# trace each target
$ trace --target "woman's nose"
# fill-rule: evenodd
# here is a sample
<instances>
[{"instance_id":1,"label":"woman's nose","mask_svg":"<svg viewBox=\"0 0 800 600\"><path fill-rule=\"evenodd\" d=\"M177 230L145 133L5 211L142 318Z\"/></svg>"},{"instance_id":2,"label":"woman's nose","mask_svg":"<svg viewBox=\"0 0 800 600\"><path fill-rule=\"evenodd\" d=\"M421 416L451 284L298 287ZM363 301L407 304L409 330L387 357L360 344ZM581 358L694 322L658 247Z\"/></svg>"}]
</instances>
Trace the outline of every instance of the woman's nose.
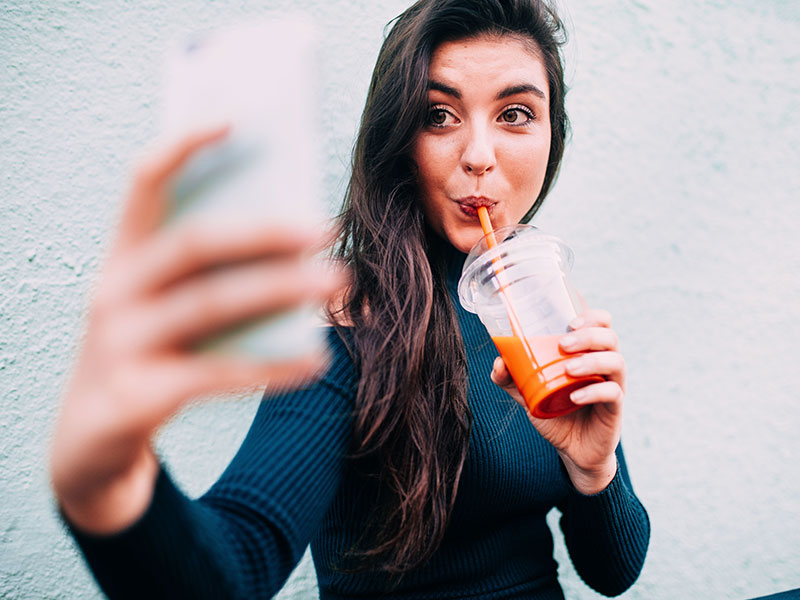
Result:
<instances>
[{"instance_id":1,"label":"woman's nose","mask_svg":"<svg viewBox=\"0 0 800 600\"><path fill-rule=\"evenodd\" d=\"M496 164L496 159L494 146L490 133L483 127L478 126L470 128L468 136L463 150L461 160L462 167L468 174L479 176L492 170Z\"/></svg>"}]
</instances>

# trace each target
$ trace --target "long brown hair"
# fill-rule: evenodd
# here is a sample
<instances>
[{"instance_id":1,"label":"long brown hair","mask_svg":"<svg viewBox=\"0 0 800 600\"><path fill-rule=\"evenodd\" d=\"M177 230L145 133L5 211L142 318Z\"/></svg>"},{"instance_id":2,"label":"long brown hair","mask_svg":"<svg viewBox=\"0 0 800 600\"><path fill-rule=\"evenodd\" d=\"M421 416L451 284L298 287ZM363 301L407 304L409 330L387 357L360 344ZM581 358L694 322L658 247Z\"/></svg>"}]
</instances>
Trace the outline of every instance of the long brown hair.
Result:
<instances>
[{"instance_id":1,"label":"long brown hair","mask_svg":"<svg viewBox=\"0 0 800 600\"><path fill-rule=\"evenodd\" d=\"M533 216L552 185L562 157L568 125L564 105L564 84L560 51L564 30L554 10L542 0L419 0L396 19L381 48L372 78L353 155L352 172L340 220L342 230L336 255L353 269L354 278L343 306L330 316L333 322L352 325L354 349L361 375L357 389L354 457L377 460L380 498L364 538L365 544L351 553L362 567L399 575L422 564L436 550L445 532L468 451L471 417L466 395L466 359L454 308L446 287L445 243L427 228L416 192L415 166L410 158L410 148L428 113L428 68L433 52L441 43L485 34L513 36L533 41L547 69L550 97L551 149L543 187L523 220Z\"/></svg>"}]
</instances>

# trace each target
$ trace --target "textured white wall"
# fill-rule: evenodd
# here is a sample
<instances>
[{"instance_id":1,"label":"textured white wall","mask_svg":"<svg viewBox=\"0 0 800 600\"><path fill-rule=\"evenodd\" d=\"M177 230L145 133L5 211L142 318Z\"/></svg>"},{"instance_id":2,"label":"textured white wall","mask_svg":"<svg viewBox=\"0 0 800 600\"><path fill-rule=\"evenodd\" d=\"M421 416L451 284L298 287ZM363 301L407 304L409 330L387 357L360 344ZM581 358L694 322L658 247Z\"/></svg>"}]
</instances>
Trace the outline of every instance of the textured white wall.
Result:
<instances>
[{"instance_id":1,"label":"textured white wall","mask_svg":"<svg viewBox=\"0 0 800 600\"><path fill-rule=\"evenodd\" d=\"M629 365L630 386L624 439L635 486L650 511L654 533L644 574L627 599L745 598L800 586L800 489L796 349L800 331L799 157L800 5L796 0L727 1L568 0L565 12L572 33L568 51L569 107L575 131L559 183L536 223L568 240L577 252L575 278L592 304L612 310ZM292 7L310 8L319 18L326 43L323 109L318 116L325 136L325 181L331 205L340 199L353 135L384 24L406 6L406 0L265 0L257 6L233 1L129 2L0 2L0 538L0 598L96 598L96 589L54 513L45 470L46 447L59 392L79 334L84 300L113 224L131 163L157 132L159 60L166 41L181 33ZM218 475L244 435L257 403L254 397L191 409L167 428L159 446L185 490L198 494ZM316 596L312 569L305 562L280 597L299 600ZM559 545L559 560L568 598L596 598L578 579Z\"/></svg>"}]
</instances>

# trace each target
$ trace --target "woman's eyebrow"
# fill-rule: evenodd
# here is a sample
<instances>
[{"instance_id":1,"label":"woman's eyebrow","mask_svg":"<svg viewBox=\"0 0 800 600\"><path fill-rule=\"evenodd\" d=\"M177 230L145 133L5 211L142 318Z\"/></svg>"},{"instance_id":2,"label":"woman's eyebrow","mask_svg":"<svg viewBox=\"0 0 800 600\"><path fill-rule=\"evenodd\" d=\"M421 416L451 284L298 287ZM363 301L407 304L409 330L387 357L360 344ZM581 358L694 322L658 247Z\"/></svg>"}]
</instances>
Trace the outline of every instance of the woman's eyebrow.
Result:
<instances>
[{"instance_id":1,"label":"woman's eyebrow","mask_svg":"<svg viewBox=\"0 0 800 600\"><path fill-rule=\"evenodd\" d=\"M429 80L428 85L428 90L436 90L444 93L453 97L460 100L462 96L460 91L457 89L447 85L441 82L433 80Z\"/></svg>"},{"instance_id":2,"label":"woman's eyebrow","mask_svg":"<svg viewBox=\"0 0 800 600\"><path fill-rule=\"evenodd\" d=\"M546 98L545 93L540 88L533 84L527 83L523 83L521 84L513 85L506 88L499 92L496 97L496 101L517 94L532 93L542 99Z\"/></svg>"}]
</instances>

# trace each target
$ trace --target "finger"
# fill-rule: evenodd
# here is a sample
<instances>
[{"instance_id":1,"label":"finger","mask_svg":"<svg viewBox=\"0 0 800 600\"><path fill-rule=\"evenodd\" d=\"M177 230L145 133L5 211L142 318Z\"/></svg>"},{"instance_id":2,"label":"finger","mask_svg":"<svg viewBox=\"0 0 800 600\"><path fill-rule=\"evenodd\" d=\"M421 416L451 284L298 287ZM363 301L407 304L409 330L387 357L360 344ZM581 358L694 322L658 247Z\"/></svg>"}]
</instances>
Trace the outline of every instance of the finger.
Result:
<instances>
[{"instance_id":1,"label":"finger","mask_svg":"<svg viewBox=\"0 0 800 600\"><path fill-rule=\"evenodd\" d=\"M337 291L345 281L343 274L322 265L298 265L296 260L264 261L237 267L230 267L211 273L189 279L157 298L119 317L126 331L124 336L118 331L115 335L124 340L129 352L136 349L180 348L189 346L204 337L241 322L276 314L307 302L321 303Z\"/></svg>"},{"instance_id":2,"label":"finger","mask_svg":"<svg viewBox=\"0 0 800 600\"><path fill-rule=\"evenodd\" d=\"M115 251L120 251L133 245L152 232L162 221L165 208L165 193L166 185L172 176L200 149L219 141L227 135L230 127L226 125L192 134L166 148L156 151L143 162L136 171L131 189L124 208Z\"/></svg>"},{"instance_id":3,"label":"finger","mask_svg":"<svg viewBox=\"0 0 800 600\"><path fill-rule=\"evenodd\" d=\"M254 362L238 361L201 356L187 363L184 379L186 386L182 395L186 397L235 390L265 391L269 393L277 393L306 384L322 376L330 363L330 353L325 350L310 355L283 361L258 364Z\"/></svg>"},{"instance_id":4,"label":"finger","mask_svg":"<svg viewBox=\"0 0 800 600\"><path fill-rule=\"evenodd\" d=\"M589 309L576 317L570 322L568 327L572 330L577 330L586 327L611 327L612 321L611 315L608 311L601 309Z\"/></svg>"},{"instance_id":5,"label":"finger","mask_svg":"<svg viewBox=\"0 0 800 600\"><path fill-rule=\"evenodd\" d=\"M606 381L589 385L574 391L570 395L570 399L576 404L580 405L599 404L601 403L607 405L607 408L617 413L621 410L624 397L624 393L621 387L615 381Z\"/></svg>"},{"instance_id":6,"label":"finger","mask_svg":"<svg viewBox=\"0 0 800 600\"><path fill-rule=\"evenodd\" d=\"M320 304L338 290L344 282L342 274L322 265L298 265L296 261L271 262L267 264L261 263L239 267L222 269L214 274L200 277L179 286L153 308L157 346L172 346L190 343L227 327L256 318L272 316L307 303Z\"/></svg>"},{"instance_id":7,"label":"finger","mask_svg":"<svg viewBox=\"0 0 800 600\"><path fill-rule=\"evenodd\" d=\"M490 375L491 380L508 394L510 397L527 410L526 403L509 372L501 356L497 357L494 362L492 371Z\"/></svg>"},{"instance_id":8,"label":"finger","mask_svg":"<svg viewBox=\"0 0 800 600\"><path fill-rule=\"evenodd\" d=\"M164 229L138 249L115 261L107 273L108 283L105 287L109 302L117 302L136 296L149 294L185 277L216 266L268 257L286 257L312 252L322 242L330 239L329 233L318 229L280 223L271 224L252 220L224 224L196 219L172 229Z\"/></svg>"},{"instance_id":9,"label":"finger","mask_svg":"<svg viewBox=\"0 0 800 600\"><path fill-rule=\"evenodd\" d=\"M513 380L502 358L498 356L494 361L492 371L490 375L491 380L497 385L501 387L506 387L513 384Z\"/></svg>"},{"instance_id":10,"label":"finger","mask_svg":"<svg viewBox=\"0 0 800 600\"><path fill-rule=\"evenodd\" d=\"M562 337L559 342L560 346L565 352L572 353L586 351L602 351L606 350L619 351L619 341L616 332L612 329L604 327L588 327L576 330Z\"/></svg>"},{"instance_id":11,"label":"finger","mask_svg":"<svg viewBox=\"0 0 800 600\"><path fill-rule=\"evenodd\" d=\"M235 392L251 392L265 390L276 392L300 386L321 376L329 364L329 351L323 351L286 361L263 363L201 355L188 358L176 354L159 356L147 364L117 370L113 375L112 390L118 390L113 395L117 402L114 406L109 406L119 424L129 430L144 432L153 431L194 398L203 395ZM120 421L119 415L124 415L124 420Z\"/></svg>"},{"instance_id":12,"label":"finger","mask_svg":"<svg viewBox=\"0 0 800 600\"><path fill-rule=\"evenodd\" d=\"M573 358L566 362L565 367L567 374L576 377L599 375L606 377L624 387L625 371L625 362L621 353L612 351L599 351L597 352L589 352L579 357Z\"/></svg>"}]
</instances>

